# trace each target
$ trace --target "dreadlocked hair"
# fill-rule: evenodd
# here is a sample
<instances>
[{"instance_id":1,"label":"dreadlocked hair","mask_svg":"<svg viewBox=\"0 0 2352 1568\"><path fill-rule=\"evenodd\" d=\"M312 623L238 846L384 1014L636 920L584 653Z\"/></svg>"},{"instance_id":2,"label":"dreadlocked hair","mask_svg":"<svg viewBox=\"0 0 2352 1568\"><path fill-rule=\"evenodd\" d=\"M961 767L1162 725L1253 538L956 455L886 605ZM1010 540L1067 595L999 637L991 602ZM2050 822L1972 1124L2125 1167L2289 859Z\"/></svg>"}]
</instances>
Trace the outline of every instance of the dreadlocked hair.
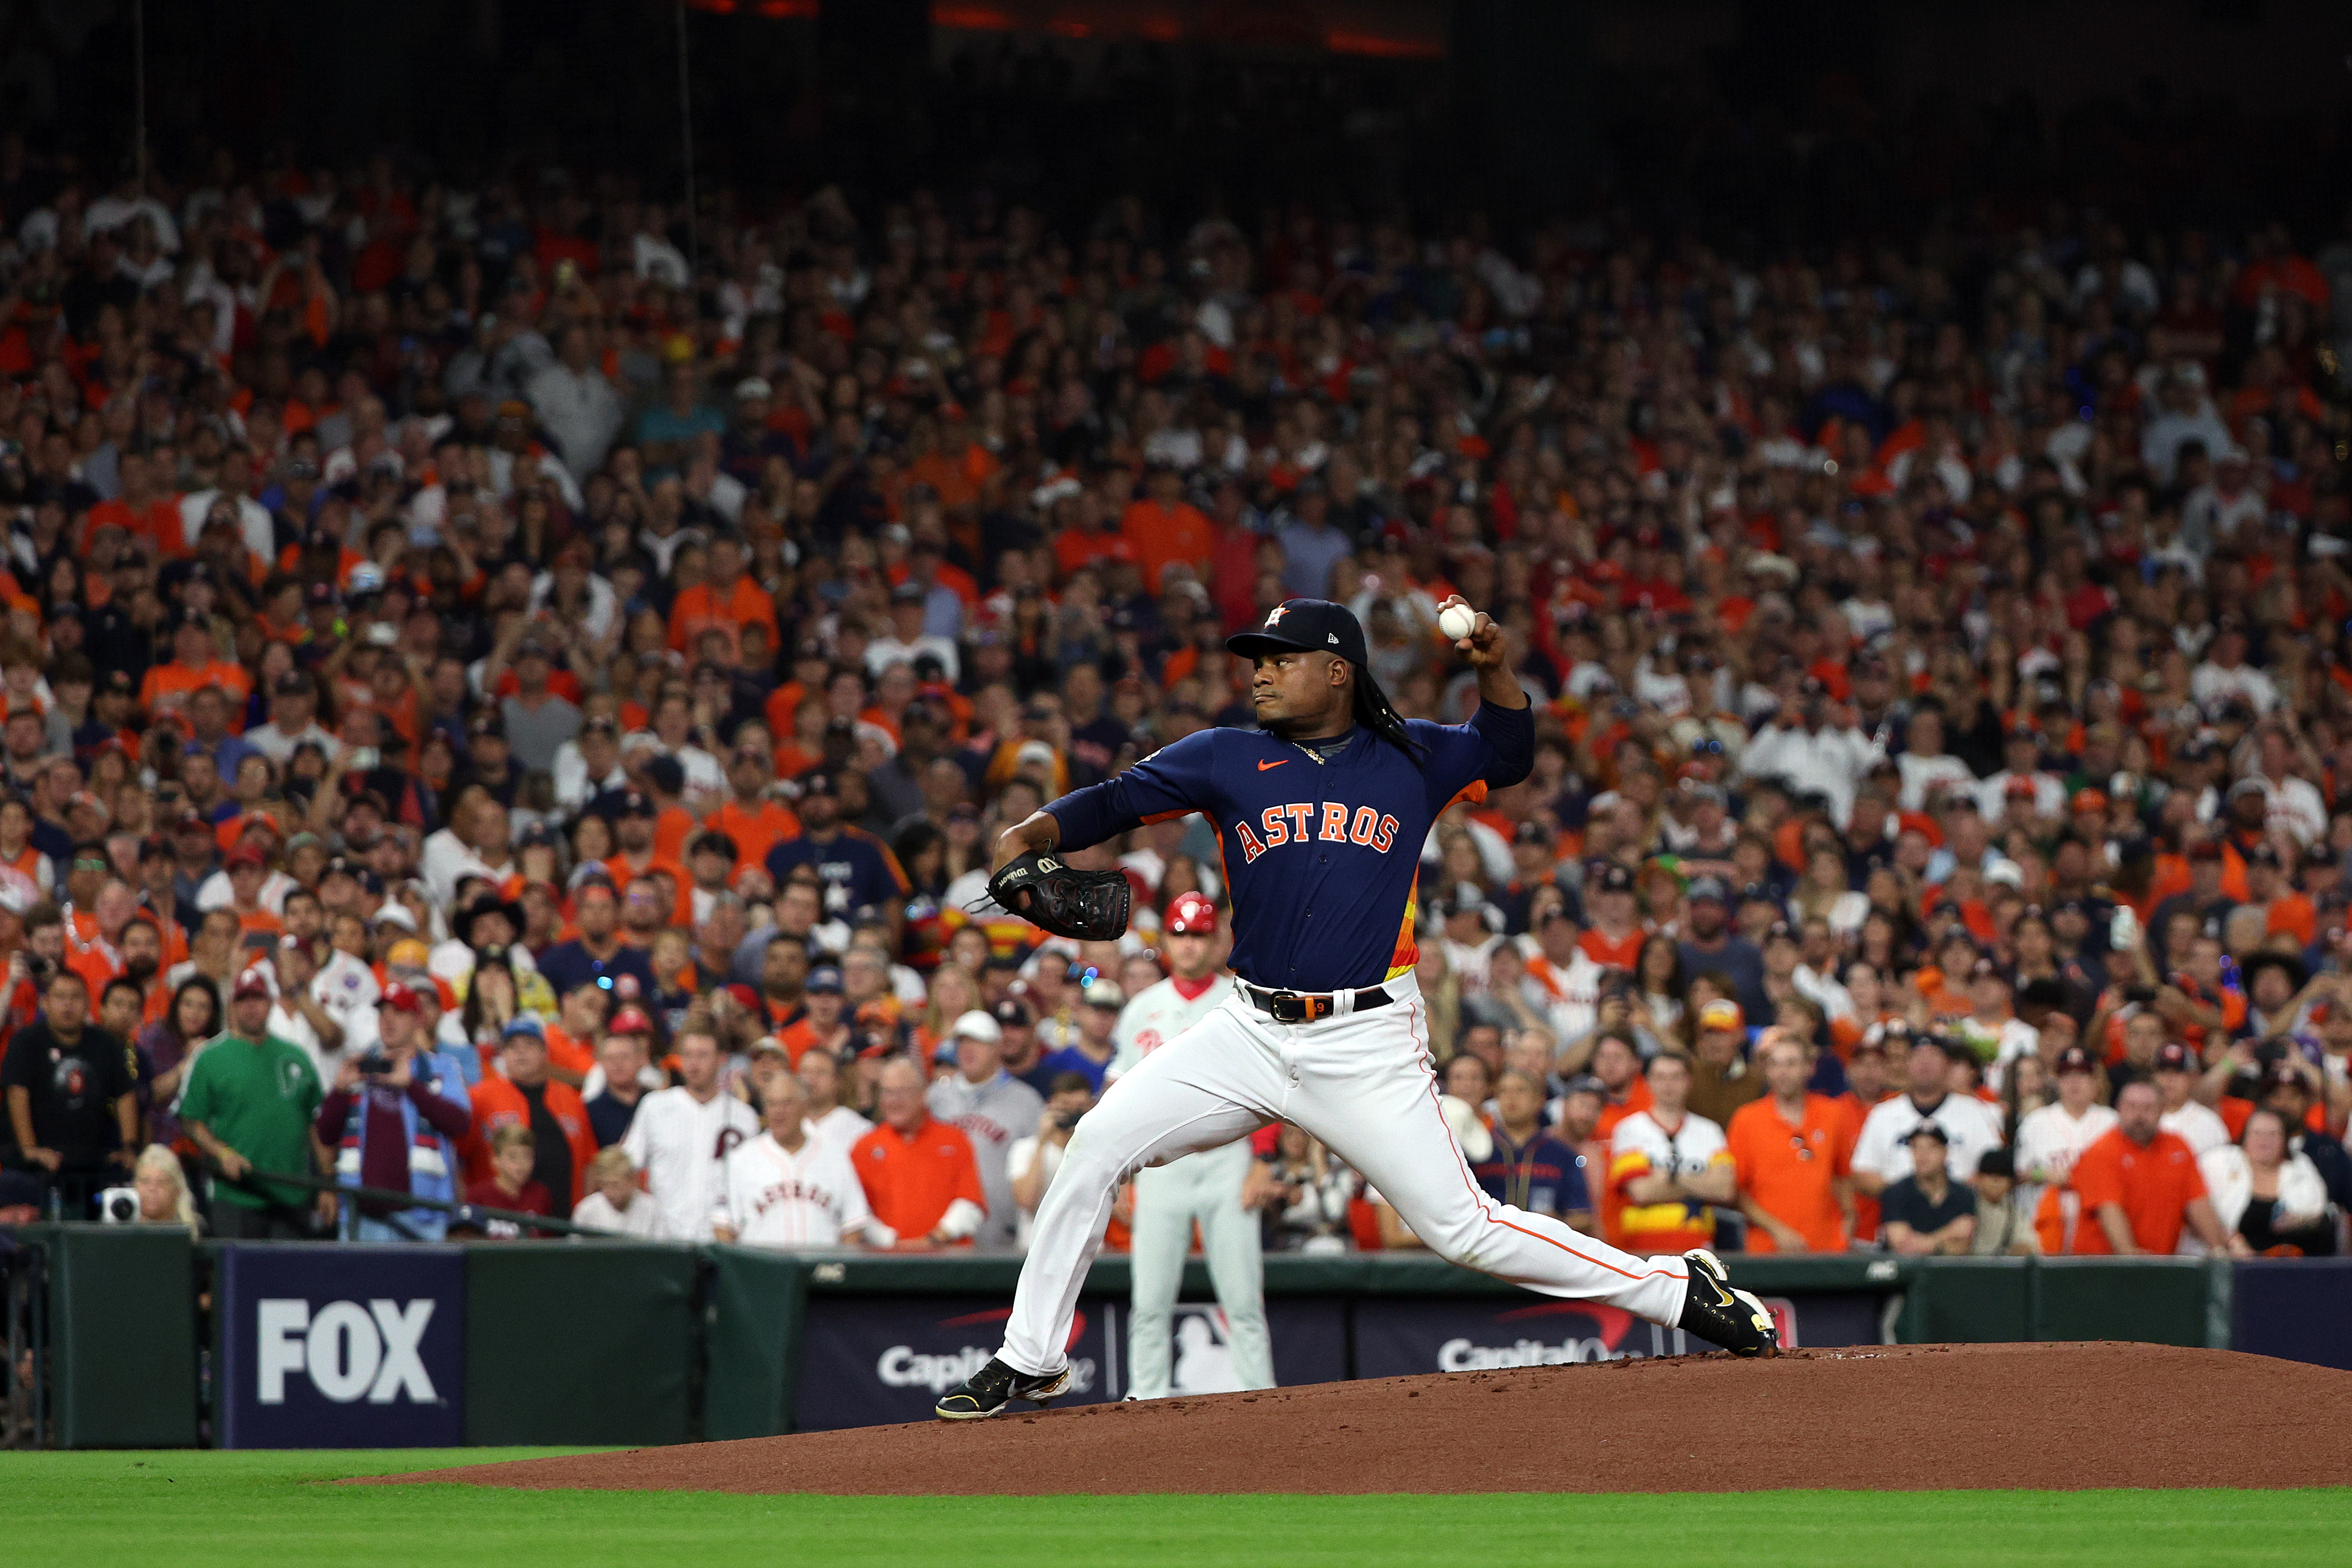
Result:
<instances>
[{"instance_id":1,"label":"dreadlocked hair","mask_svg":"<svg viewBox=\"0 0 2352 1568\"><path fill-rule=\"evenodd\" d=\"M1394 747L1418 765L1426 748L1412 737L1369 668L1359 665L1352 674L1352 720Z\"/></svg>"}]
</instances>

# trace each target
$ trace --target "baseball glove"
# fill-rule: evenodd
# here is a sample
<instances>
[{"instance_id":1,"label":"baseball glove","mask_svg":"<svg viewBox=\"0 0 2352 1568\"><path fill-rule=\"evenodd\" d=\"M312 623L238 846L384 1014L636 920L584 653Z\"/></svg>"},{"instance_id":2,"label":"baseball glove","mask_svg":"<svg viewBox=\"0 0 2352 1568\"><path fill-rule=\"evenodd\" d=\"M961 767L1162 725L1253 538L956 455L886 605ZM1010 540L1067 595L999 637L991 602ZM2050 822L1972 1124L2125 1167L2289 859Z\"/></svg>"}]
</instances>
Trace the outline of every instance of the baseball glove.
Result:
<instances>
[{"instance_id":1,"label":"baseball glove","mask_svg":"<svg viewBox=\"0 0 2352 1568\"><path fill-rule=\"evenodd\" d=\"M1116 940L1126 932L1131 913L1132 887L1124 873L1115 871L1090 872L1074 869L1050 852L1031 852L1016 858L995 873L987 886L991 896L1003 907L1058 936L1082 940Z\"/></svg>"}]
</instances>

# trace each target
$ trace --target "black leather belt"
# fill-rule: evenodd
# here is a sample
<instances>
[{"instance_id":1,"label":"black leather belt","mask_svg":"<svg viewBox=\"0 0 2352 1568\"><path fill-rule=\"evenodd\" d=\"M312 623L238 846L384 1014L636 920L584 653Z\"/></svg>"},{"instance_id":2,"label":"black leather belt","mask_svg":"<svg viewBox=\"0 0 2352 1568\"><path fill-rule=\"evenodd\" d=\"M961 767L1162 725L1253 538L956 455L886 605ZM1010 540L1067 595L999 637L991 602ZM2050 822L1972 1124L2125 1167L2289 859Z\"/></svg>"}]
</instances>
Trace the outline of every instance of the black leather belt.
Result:
<instances>
[{"instance_id":1,"label":"black leather belt","mask_svg":"<svg viewBox=\"0 0 2352 1568\"><path fill-rule=\"evenodd\" d=\"M1237 978L1237 988L1249 1002L1278 1021L1292 1024L1316 1021L1336 1015L1340 994L1306 994L1285 990L1266 990ZM1391 1004L1394 998L1383 989L1376 988L1353 992L1353 1011L1363 1012Z\"/></svg>"}]
</instances>

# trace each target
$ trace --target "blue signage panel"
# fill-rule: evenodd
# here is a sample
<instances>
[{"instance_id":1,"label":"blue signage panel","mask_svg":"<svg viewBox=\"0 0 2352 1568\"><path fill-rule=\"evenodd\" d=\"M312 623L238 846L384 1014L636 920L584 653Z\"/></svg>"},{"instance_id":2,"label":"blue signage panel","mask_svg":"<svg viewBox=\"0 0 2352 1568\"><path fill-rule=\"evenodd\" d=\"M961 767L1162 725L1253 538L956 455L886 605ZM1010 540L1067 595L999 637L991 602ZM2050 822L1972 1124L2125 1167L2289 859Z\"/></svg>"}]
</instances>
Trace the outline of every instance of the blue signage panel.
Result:
<instances>
[{"instance_id":1,"label":"blue signage panel","mask_svg":"<svg viewBox=\"0 0 2352 1568\"><path fill-rule=\"evenodd\" d=\"M823 1430L930 1419L937 1398L983 1366L1001 1344L1009 1309L1003 1299L815 1294L806 1303L793 1420L797 1431ZM1087 1297L1080 1301L1068 1349L1074 1373L1070 1391L1055 1401L1056 1407L1118 1401L1129 1394L1129 1306L1123 1298ZM1336 1301L1274 1299L1266 1302L1277 1380L1286 1385L1334 1380L1346 1376L1343 1305ZM1225 1326L1213 1302L1180 1304L1171 1339L1173 1393L1195 1395L1234 1388Z\"/></svg>"},{"instance_id":2,"label":"blue signage panel","mask_svg":"<svg viewBox=\"0 0 2352 1568\"><path fill-rule=\"evenodd\" d=\"M222 1358L216 1375L217 1443L231 1448L397 1448L456 1446L463 1443L465 1272L462 1249L453 1246L275 1245L226 1246L220 1253L214 1294Z\"/></svg>"},{"instance_id":3,"label":"blue signage panel","mask_svg":"<svg viewBox=\"0 0 2352 1568\"><path fill-rule=\"evenodd\" d=\"M1364 1378L1554 1364L1706 1353L1714 1347L1601 1302L1524 1298L1370 1299L1353 1302L1355 1375ZM1863 1293L1766 1298L1788 1347L1880 1343L1879 1298Z\"/></svg>"}]
</instances>

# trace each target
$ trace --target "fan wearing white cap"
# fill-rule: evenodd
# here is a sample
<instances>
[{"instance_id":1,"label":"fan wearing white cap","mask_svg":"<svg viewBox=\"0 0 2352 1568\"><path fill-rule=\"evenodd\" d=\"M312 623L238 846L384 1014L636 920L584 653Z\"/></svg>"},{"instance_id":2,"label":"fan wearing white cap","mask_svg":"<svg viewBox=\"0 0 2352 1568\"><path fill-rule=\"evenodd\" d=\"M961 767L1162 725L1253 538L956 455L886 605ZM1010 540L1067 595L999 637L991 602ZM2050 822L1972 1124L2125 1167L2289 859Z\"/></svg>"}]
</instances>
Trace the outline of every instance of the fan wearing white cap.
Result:
<instances>
[{"instance_id":1,"label":"fan wearing white cap","mask_svg":"<svg viewBox=\"0 0 2352 1568\"><path fill-rule=\"evenodd\" d=\"M1139 1398L1273 1387L1276 1384L1263 1298L1263 1252L1258 1217L1243 1200L1253 1161L1249 1142L1242 1140L1137 1172L1134 1177L1129 1391ZM1163 934L1171 976L1141 991L1121 1009L1111 1034L1117 1051L1106 1075L1112 1081L1215 1009L1228 995L1216 905L1199 893L1186 893L1171 905ZM1174 1305L1196 1222L1223 1321L1209 1322L1209 1354L1190 1347L1180 1369L1171 1352Z\"/></svg>"},{"instance_id":2,"label":"fan wearing white cap","mask_svg":"<svg viewBox=\"0 0 2352 1568\"><path fill-rule=\"evenodd\" d=\"M1014 1142L1034 1133L1045 1108L1036 1090L1011 1075L1003 1065L1003 1035L996 1019L986 1011L971 1010L958 1017L939 1053L942 1061L952 1060L956 1071L931 1082L925 1099L931 1116L961 1128L969 1137L986 1200L987 1215L972 1236L977 1247L1010 1245L1021 1210L1013 1197L1007 1160Z\"/></svg>"}]
</instances>

